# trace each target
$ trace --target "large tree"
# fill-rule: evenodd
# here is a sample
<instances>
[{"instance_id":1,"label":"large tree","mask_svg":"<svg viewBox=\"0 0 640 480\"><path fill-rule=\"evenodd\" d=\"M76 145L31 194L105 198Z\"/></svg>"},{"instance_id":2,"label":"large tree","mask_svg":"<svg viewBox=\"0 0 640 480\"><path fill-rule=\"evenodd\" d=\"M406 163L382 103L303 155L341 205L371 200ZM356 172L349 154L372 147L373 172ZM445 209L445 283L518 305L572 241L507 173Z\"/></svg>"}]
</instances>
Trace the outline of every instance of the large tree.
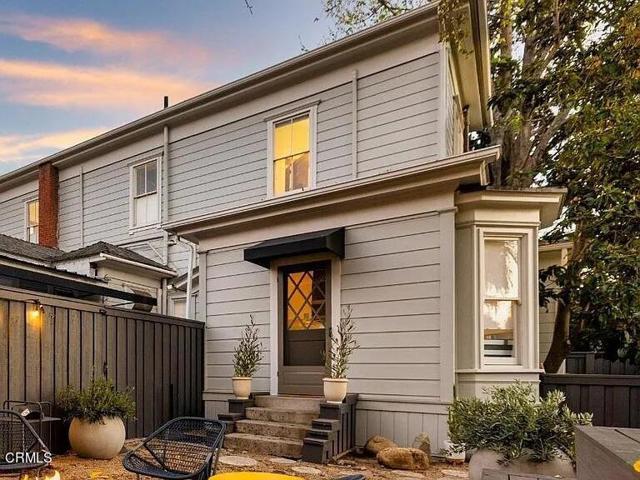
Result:
<instances>
[{"instance_id":1,"label":"large tree","mask_svg":"<svg viewBox=\"0 0 640 480\"><path fill-rule=\"evenodd\" d=\"M602 348L612 356L640 359L638 355L638 258L640 253L637 230L639 179L638 170L638 110L633 108L638 99L638 7L635 0L490 0L488 4L491 45L493 94L491 101L495 122L491 132L493 142L502 146L501 162L493 167L496 185L514 188L527 187L537 183L568 187L567 204L563 218L548 238L573 240L574 246L567 266L543 273L542 279L554 276L558 289L542 292L558 300L559 305L551 350L545 362L546 371L556 372L576 340L592 348ZM353 32L426 3L422 0L324 0L325 13L335 21L334 36ZM456 49L460 23L456 17L464 0L440 0L441 36Z\"/></svg>"}]
</instances>

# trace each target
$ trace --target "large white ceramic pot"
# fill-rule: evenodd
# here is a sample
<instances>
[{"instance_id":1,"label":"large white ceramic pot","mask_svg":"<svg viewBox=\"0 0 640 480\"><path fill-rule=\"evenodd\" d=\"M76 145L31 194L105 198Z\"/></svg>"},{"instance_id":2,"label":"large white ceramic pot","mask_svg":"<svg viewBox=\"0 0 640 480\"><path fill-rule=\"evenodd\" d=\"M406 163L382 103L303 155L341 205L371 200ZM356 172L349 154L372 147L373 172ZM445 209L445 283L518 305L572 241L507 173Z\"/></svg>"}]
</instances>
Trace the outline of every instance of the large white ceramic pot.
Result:
<instances>
[{"instance_id":1,"label":"large white ceramic pot","mask_svg":"<svg viewBox=\"0 0 640 480\"><path fill-rule=\"evenodd\" d=\"M498 462L501 456L495 452L488 450L478 450L473 455L469 463L469 476L470 480L482 480L482 474L484 469L489 469L508 473L537 474L544 475L552 477L557 476L560 478L575 478L576 476L571 461L566 458L557 458L551 461L542 463L529 461L526 457L517 459L505 465Z\"/></svg>"},{"instance_id":2,"label":"large white ceramic pot","mask_svg":"<svg viewBox=\"0 0 640 480\"><path fill-rule=\"evenodd\" d=\"M125 425L119 417L103 418L98 422L91 423L75 417L71 422L68 435L71 447L80 457L96 459L111 459L118 455L122 449L125 439Z\"/></svg>"},{"instance_id":3,"label":"large white ceramic pot","mask_svg":"<svg viewBox=\"0 0 640 480\"><path fill-rule=\"evenodd\" d=\"M232 386L234 395L239 399L248 399L251 393L252 385L252 377L232 377Z\"/></svg>"},{"instance_id":4,"label":"large white ceramic pot","mask_svg":"<svg viewBox=\"0 0 640 480\"><path fill-rule=\"evenodd\" d=\"M345 398L347 394L348 383L348 379L323 378L324 389L324 393L325 399L327 403L338 404L342 403Z\"/></svg>"}]
</instances>

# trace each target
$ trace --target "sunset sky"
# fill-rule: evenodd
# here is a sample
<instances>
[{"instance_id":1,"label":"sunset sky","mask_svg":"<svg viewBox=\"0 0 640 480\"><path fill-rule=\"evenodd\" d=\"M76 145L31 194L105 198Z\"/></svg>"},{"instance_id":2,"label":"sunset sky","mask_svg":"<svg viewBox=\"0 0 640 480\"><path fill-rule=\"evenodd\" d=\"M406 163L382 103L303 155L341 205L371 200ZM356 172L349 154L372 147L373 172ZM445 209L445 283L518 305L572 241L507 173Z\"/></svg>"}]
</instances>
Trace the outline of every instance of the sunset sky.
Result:
<instances>
[{"instance_id":1,"label":"sunset sky","mask_svg":"<svg viewBox=\"0 0 640 480\"><path fill-rule=\"evenodd\" d=\"M119 125L159 109L164 95L169 95L172 104L301 53L303 47L310 48L320 46L329 31L328 21L322 13L322 0L249 0L254 9L251 15L243 0L98 0L92 1L68 0L52 2L29 0L0 0L0 174L6 172Z\"/></svg>"}]
</instances>

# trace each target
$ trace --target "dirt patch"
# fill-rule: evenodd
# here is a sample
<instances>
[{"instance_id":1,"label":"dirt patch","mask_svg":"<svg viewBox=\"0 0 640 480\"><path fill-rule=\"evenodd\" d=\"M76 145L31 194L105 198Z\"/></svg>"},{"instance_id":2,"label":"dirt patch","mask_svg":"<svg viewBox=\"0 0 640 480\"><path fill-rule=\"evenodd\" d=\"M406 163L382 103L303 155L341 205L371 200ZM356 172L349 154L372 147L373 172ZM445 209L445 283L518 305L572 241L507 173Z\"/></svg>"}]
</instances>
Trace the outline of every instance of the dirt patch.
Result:
<instances>
[{"instance_id":1,"label":"dirt patch","mask_svg":"<svg viewBox=\"0 0 640 480\"><path fill-rule=\"evenodd\" d=\"M221 455L240 455L252 458L258 462L258 466L249 468L233 467L219 464L218 473L234 471L258 471L279 473L302 477L308 480L327 480L344 475L355 473L364 474L368 480L401 480L405 478L400 472L390 470L380 466L374 459L355 457L346 457L337 464L321 465L299 462L288 464L278 464L270 461L271 456L251 455L246 452L222 450ZM51 466L60 472L62 480L136 480L136 475L126 471L122 466L122 455L111 460L94 460L82 459L73 454L55 456ZM441 463L433 463L428 470L421 472L422 478L431 480L449 478L442 474L443 469L466 472L466 466L456 467ZM302 466L320 469L322 474L308 475L295 474L292 468Z\"/></svg>"}]
</instances>

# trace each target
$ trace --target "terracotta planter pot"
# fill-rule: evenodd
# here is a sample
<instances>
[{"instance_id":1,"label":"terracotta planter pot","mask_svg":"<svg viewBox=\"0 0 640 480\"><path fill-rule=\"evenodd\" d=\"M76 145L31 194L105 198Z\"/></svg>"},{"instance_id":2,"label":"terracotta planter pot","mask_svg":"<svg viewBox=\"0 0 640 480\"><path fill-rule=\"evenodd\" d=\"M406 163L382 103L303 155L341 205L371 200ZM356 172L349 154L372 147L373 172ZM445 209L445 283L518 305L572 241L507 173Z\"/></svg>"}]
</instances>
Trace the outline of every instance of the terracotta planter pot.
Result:
<instances>
[{"instance_id":1,"label":"terracotta planter pot","mask_svg":"<svg viewBox=\"0 0 640 480\"><path fill-rule=\"evenodd\" d=\"M248 399L251 393L252 385L252 377L232 377L232 386L234 395L239 399Z\"/></svg>"},{"instance_id":2,"label":"terracotta planter pot","mask_svg":"<svg viewBox=\"0 0 640 480\"><path fill-rule=\"evenodd\" d=\"M68 435L71 447L80 457L96 459L111 459L118 455L124 445L125 437L125 428L124 424L120 418L116 417L111 418L103 417L101 421L95 423L91 423L75 417L71 422Z\"/></svg>"},{"instance_id":3,"label":"terracotta planter pot","mask_svg":"<svg viewBox=\"0 0 640 480\"><path fill-rule=\"evenodd\" d=\"M347 395L348 379L343 379L323 378L324 388L324 392L325 400L329 403L338 404L342 403L346 396Z\"/></svg>"},{"instance_id":4,"label":"terracotta planter pot","mask_svg":"<svg viewBox=\"0 0 640 480\"><path fill-rule=\"evenodd\" d=\"M511 462L507 465L503 465L497 462L502 457L495 452L488 450L479 450L473 454L469 463L469 476L470 480L481 480L483 469L490 469L508 473L537 474L549 476L559 476L562 478L575 478L576 476L570 460L566 458L557 458L549 462L539 463L529 461L526 457L517 459Z\"/></svg>"}]
</instances>

